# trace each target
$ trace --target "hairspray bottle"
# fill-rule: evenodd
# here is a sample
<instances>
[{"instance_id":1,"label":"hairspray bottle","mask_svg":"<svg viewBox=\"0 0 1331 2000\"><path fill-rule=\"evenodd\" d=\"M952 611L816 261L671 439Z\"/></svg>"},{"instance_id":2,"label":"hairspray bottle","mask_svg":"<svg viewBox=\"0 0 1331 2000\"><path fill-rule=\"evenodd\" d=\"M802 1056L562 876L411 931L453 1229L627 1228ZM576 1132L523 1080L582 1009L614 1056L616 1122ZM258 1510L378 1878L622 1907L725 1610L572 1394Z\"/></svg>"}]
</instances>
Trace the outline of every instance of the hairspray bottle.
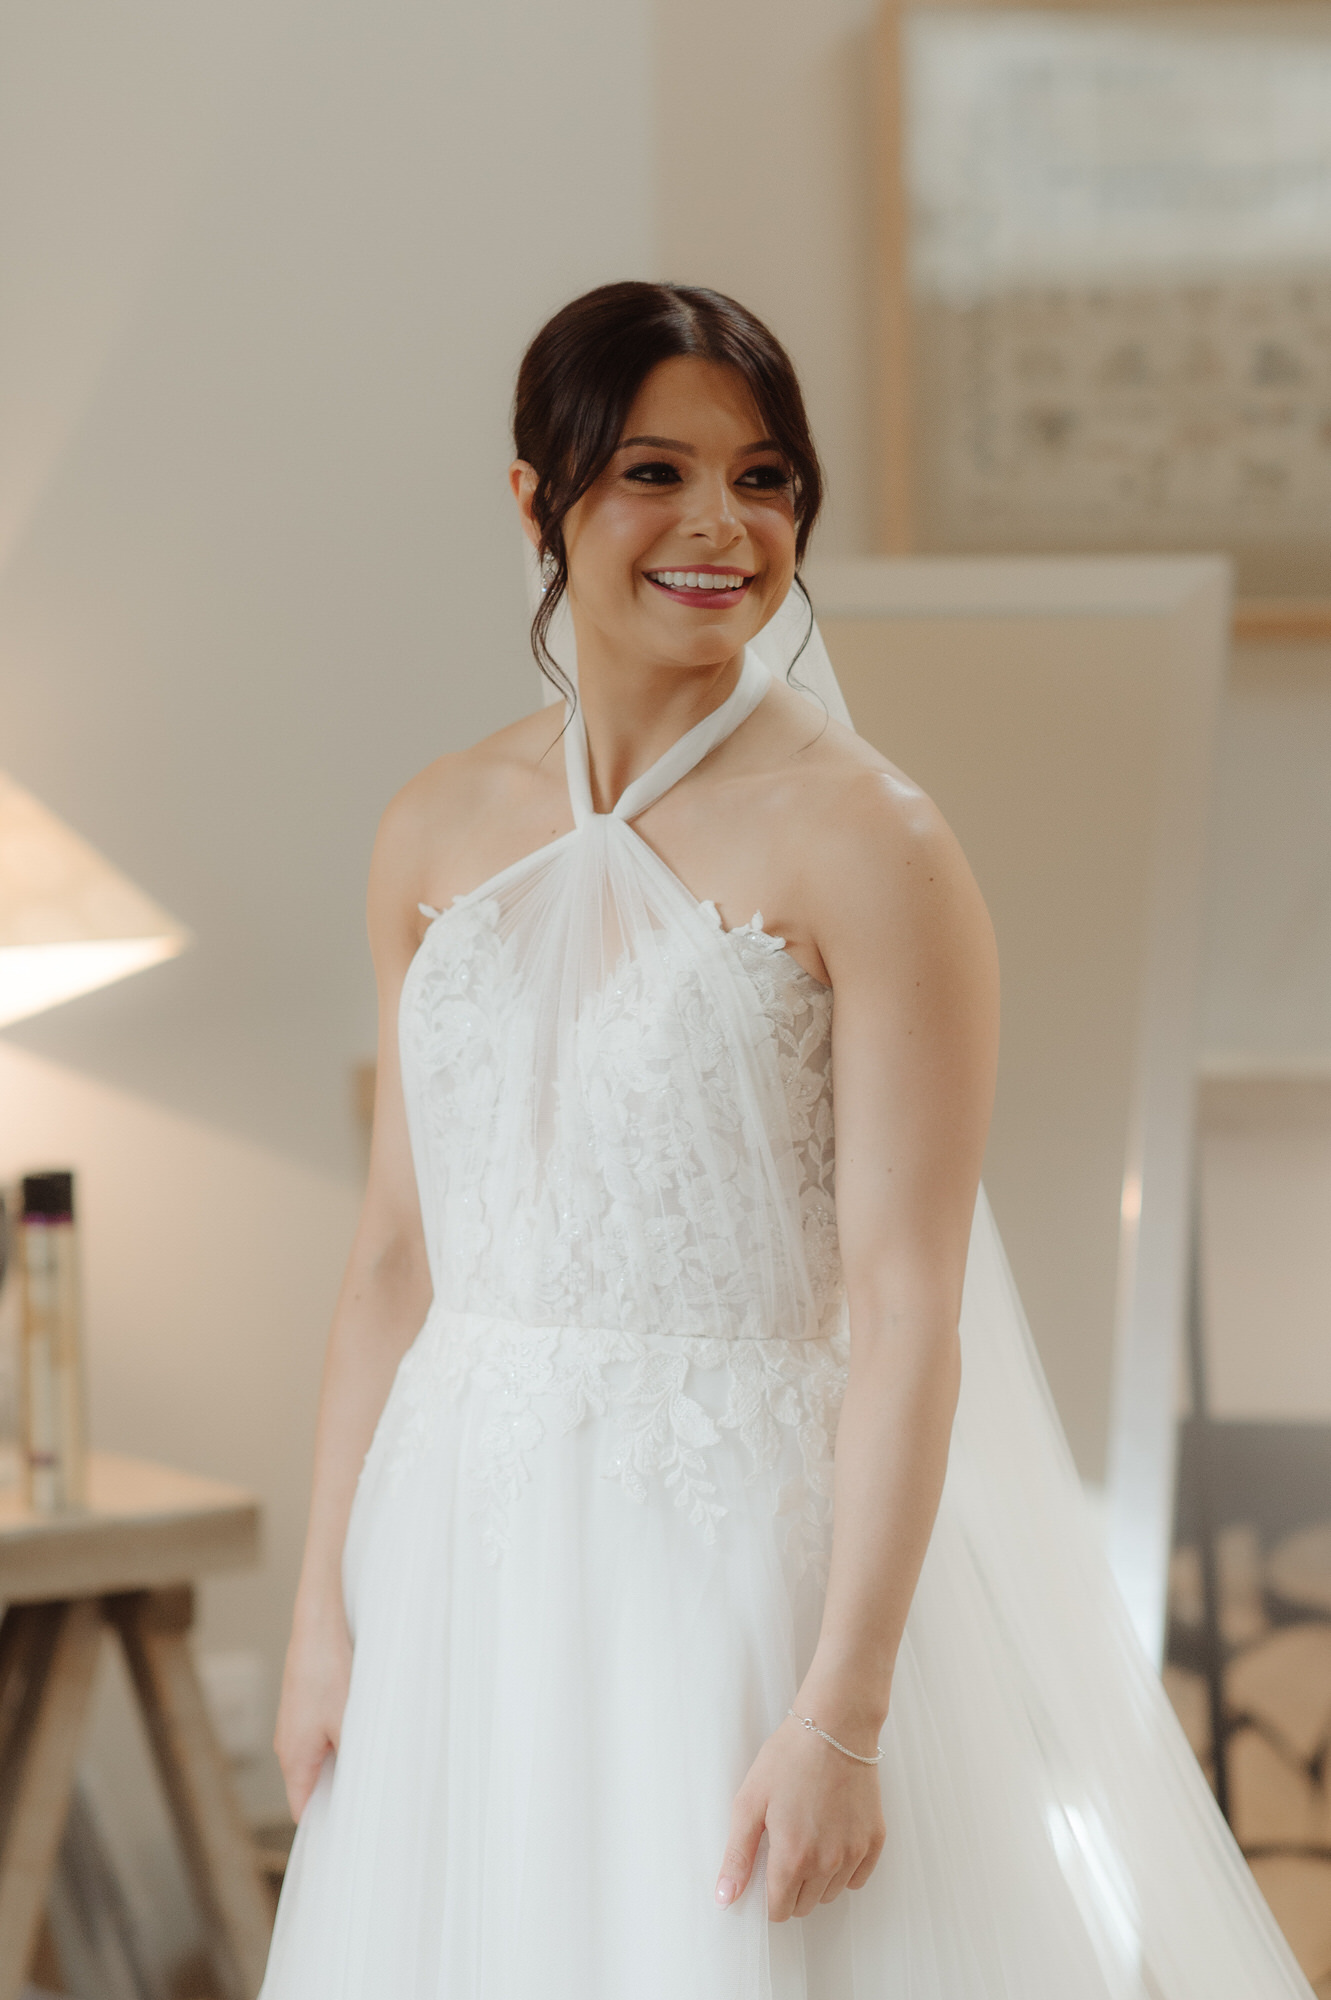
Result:
<instances>
[{"instance_id":1,"label":"hairspray bottle","mask_svg":"<svg viewBox=\"0 0 1331 2000\"><path fill-rule=\"evenodd\" d=\"M35 1512L50 1513L85 1505L85 1427L79 1281L72 1173L49 1172L23 1177L18 1232L18 1260L22 1283L22 1452L27 1498Z\"/></svg>"}]
</instances>

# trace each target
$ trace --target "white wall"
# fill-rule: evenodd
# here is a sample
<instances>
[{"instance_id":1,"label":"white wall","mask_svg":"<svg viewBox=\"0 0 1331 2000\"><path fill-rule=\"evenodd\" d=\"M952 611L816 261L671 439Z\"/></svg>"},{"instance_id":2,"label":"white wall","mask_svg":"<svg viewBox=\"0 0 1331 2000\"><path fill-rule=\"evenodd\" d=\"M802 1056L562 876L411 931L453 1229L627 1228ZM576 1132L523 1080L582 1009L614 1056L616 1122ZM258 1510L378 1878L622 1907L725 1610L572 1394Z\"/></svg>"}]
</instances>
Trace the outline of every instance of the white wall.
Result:
<instances>
[{"instance_id":1,"label":"white wall","mask_svg":"<svg viewBox=\"0 0 1331 2000\"><path fill-rule=\"evenodd\" d=\"M1203 1047L1215 1056L1255 1056L1265 1063L1331 1067L1331 644L1247 644L1236 647L1219 733L1213 813Z\"/></svg>"},{"instance_id":2,"label":"white wall","mask_svg":"<svg viewBox=\"0 0 1331 2000\"><path fill-rule=\"evenodd\" d=\"M67 0L17 0L0 21L0 230L7 247L0 330L0 762L181 916L200 941L180 962L14 1031L15 1042L350 1176L358 1166L344 1076L372 1044L372 996L361 936L365 864L378 811L403 778L434 754L495 727L533 699L504 469L511 378L524 340L555 303L610 276L665 272L730 288L770 316L801 364L832 490L820 546L832 553L873 547L869 0L807 8L798 0L727 0L723 31L743 62L711 62L718 12L691 4L454 5L248 0L221 11L139 0L90 16Z\"/></svg>"},{"instance_id":3,"label":"white wall","mask_svg":"<svg viewBox=\"0 0 1331 2000\"><path fill-rule=\"evenodd\" d=\"M1198 1158L1201 1167L1204 1328L1212 1408L1219 1417L1331 1422L1331 843L1331 645L1246 644L1236 648L1219 727L1213 804L1207 952L1201 1042L1213 1076L1202 1092Z\"/></svg>"},{"instance_id":4,"label":"white wall","mask_svg":"<svg viewBox=\"0 0 1331 2000\"><path fill-rule=\"evenodd\" d=\"M423 762L508 720L534 699L515 526L506 487L508 404L521 347L545 315L579 288L654 268L647 0L490 1L427 6L420 0L236 0L224 9L135 0L92 12L67 0L16 0L0 18L0 434L0 762L192 927L199 946L175 965L14 1032L24 1045L350 1176L357 1164L344 1084L349 1063L373 1046L372 996L362 938L363 883L374 825L389 796Z\"/></svg>"},{"instance_id":5,"label":"white wall","mask_svg":"<svg viewBox=\"0 0 1331 2000\"><path fill-rule=\"evenodd\" d=\"M868 554L875 550L876 454L872 302L876 245L873 204L871 40L877 0L657 0L655 42L658 131L657 214L662 276L727 290L765 317L789 348L800 372L832 491L817 546L826 555Z\"/></svg>"},{"instance_id":6,"label":"white wall","mask_svg":"<svg viewBox=\"0 0 1331 2000\"><path fill-rule=\"evenodd\" d=\"M12 1030L0 1045L0 1173L38 1164L73 1164L83 1193L94 1440L251 1484L266 1505L264 1569L206 1586L201 1646L260 1650L274 1701L304 1518L317 1379L327 1319L352 1225L360 1163L349 1068L373 1047L373 1010L361 908L376 816L409 773L533 704L519 549L505 482L511 385L524 342L555 306L592 283L655 271L648 0L454 0L233 0L224 9L139 0L91 11L68 0L12 0L0 19L0 763L191 926L198 944L177 963ZM154 1891L159 1953L186 1942L191 1921L114 1683L100 1703L94 1771L130 1872ZM249 1809L274 1813L281 1786L271 1756L244 1777Z\"/></svg>"}]
</instances>

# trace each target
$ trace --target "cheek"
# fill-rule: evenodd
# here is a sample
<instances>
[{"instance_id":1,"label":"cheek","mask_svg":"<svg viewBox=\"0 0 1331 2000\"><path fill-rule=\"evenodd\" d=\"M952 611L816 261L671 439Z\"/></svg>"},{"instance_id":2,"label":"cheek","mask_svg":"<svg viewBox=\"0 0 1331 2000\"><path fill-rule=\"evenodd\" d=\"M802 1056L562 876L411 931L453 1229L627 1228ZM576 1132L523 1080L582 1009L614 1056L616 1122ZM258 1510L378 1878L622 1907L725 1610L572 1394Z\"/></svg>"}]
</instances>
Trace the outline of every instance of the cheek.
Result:
<instances>
[{"instance_id":1,"label":"cheek","mask_svg":"<svg viewBox=\"0 0 1331 2000\"><path fill-rule=\"evenodd\" d=\"M600 596L622 595L636 589L639 571L667 528L659 502L641 500L627 494L604 500L582 524L569 550L571 570L577 570L584 588Z\"/></svg>"},{"instance_id":2,"label":"cheek","mask_svg":"<svg viewBox=\"0 0 1331 2000\"><path fill-rule=\"evenodd\" d=\"M607 510L607 534L620 560L635 567L647 559L673 524L673 511L660 496L644 497L625 495L616 497Z\"/></svg>"},{"instance_id":3,"label":"cheek","mask_svg":"<svg viewBox=\"0 0 1331 2000\"><path fill-rule=\"evenodd\" d=\"M785 573L794 574L796 537L793 515L790 511L771 508L755 512L747 524L750 538L762 555L766 567L778 575Z\"/></svg>"}]
</instances>

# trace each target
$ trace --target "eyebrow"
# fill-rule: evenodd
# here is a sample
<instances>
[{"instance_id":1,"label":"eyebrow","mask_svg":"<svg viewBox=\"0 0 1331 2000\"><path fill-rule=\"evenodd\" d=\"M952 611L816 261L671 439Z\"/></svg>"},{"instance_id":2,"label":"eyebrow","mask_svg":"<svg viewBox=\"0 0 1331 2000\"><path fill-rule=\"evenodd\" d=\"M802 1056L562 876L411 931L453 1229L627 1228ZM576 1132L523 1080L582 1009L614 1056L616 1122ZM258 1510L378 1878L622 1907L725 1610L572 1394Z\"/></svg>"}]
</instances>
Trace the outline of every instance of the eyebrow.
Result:
<instances>
[{"instance_id":1,"label":"eyebrow","mask_svg":"<svg viewBox=\"0 0 1331 2000\"><path fill-rule=\"evenodd\" d=\"M697 448L683 441L659 436L639 435L622 440L618 448L622 450L635 446L644 446L674 450L690 456L697 456ZM775 439L767 438L743 447L737 455L750 455L761 451L780 450L780 445Z\"/></svg>"}]
</instances>

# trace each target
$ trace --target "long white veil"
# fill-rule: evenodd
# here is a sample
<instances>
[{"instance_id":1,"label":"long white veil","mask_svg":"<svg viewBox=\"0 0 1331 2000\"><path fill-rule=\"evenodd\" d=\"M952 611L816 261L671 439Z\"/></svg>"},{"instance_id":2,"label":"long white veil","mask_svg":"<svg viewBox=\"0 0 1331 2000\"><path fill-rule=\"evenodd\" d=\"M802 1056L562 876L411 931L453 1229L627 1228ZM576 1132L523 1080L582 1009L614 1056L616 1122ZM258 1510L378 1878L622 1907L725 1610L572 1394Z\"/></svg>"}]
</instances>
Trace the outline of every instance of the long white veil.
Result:
<instances>
[{"instance_id":1,"label":"long white veil","mask_svg":"<svg viewBox=\"0 0 1331 2000\"><path fill-rule=\"evenodd\" d=\"M972 1228L961 1321L963 1383L942 1502L899 1658L882 1772L891 1831L881 1866L898 1872L903 1907L929 1934L903 1938L891 1988L881 1986L882 1956L864 1964L866 2000L1052 2000L1310 2000L1311 1993L1219 1811L1118 1593L1051 1400L983 1188ZM795 588L752 646L770 667L839 720L851 721L826 649L803 595ZM550 653L576 684L572 622L562 604L551 624ZM974 1944L979 1910L986 1936L982 1954ZM528 569L533 604L540 589L533 560Z\"/></svg>"}]
</instances>

